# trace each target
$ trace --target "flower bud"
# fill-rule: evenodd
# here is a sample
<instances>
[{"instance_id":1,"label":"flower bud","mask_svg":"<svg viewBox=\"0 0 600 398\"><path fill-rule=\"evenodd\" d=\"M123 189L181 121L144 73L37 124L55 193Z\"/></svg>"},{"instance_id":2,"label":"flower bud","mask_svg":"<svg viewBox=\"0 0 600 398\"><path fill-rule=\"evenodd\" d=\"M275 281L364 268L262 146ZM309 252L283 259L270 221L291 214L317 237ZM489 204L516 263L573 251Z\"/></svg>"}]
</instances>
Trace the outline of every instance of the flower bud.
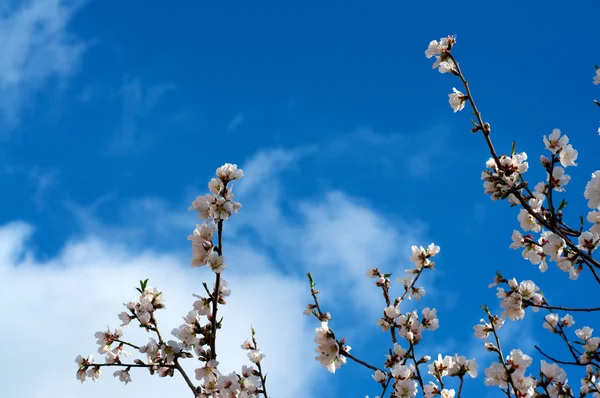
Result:
<instances>
[{"instance_id":1,"label":"flower bud","mask_svg":"<svg viewBox=\"0 0 600 398\"><path fill-rule=\"evenodd\" d=\"M418 364L421 364L429 362L431 359L431 357L427 355L423 356L418 362Z\"/></svg>"},{"instance_id":2,"label":"flower bud","mask_svg":"<svg viewBox=\"0 0 600 398\"><path fill-rule=\"evenodd\" d=\"M542 155L541 154L540 159L541 165L546 168L550 167L551 163L549 159L546 156Z\"/></svg>"},{"instance_id":3,"label":"flower bud","mask_svg":"<svg viewBox=\"0 0 600 398\"><path fill-rule=\"evenodd\" d=\"M492 343L490 342L486 342L484 346L484 347L487 351L494 352L499 352L498 348Z\"/></svg>"}]
</instances>

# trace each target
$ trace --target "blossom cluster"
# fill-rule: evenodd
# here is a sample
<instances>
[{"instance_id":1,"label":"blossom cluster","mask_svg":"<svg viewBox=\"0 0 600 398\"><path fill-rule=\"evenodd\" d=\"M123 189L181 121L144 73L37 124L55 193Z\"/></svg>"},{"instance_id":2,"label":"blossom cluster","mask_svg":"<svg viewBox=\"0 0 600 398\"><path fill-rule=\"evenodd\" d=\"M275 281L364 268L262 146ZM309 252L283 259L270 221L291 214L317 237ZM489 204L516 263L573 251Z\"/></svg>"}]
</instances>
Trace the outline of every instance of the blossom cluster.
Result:
<instances>
[{"instance_id":1,"label":"blossom cluster","mask_svg":"<svg viewBox=\"0 0 600 398\"><path fill-rule=\"evenodd\" d=\"M243 176L243 171L237 168L237 165L227 163L217 169L216 173L217 177L212 179L209 183L209 187L210 193L197 197L188 210L194 210L198 212L198 218L204 222L198 225L191 235L187 237L192 243L193 257L191 262L191 266L198 267L208 264L215 273L219 273L225 269L225 258L216 250L212 240L220 225L223 221L228 219L233 213L237 213L241 207L240 203L233 200L234 196L231 188L228 184L232 181L241 179Z\"/></svg>"},{"instance_id":2,"label":"blossom cluster","mask_svg":"<svg viewBox=\"0 0 600 398\"><path fill-rule=\"evenodd\" d=\"M329 371L333 373L343 365L346 363L346 355L351 349L351 347L340 342L338 342L328 325L328 321L322 321L321 326L315 329L316 335L314 340L317 344L315 350L318 355L314 358Z\"/></svg>"},{"instance_id":3,"label":"blossom cluster","mask_svg":"<svg viewBox=\"0 0 600 398\"><path fill-rule=\"evenodd\" d=\"M456 69L456 65L450 55L450 51L452 47L456 42L456 38L452 36L448 36L440 39L439 41L435 40L431 41L425 53L427 58L435 57L436 59L432 67L433 69L438 68L440 73L446 73L448 72L455 73Z\"/></svg>"},{"instance_id":4,"label":"blossom cluster","mask_svg":"<svg viewBox=\"0 0 600 398\"><path fill-rule=\"evenodd\" d=\"M486 163L487 169L483 171L481 177L484 182L484 192L490 195L493 200L503 199L507 198L511 204L519 204L513 192L516 189L520 189L521 175L528 171L527 153L519 153L511 156L501 155L498 159L490 158Z\"/></svg>"}]
</instances>

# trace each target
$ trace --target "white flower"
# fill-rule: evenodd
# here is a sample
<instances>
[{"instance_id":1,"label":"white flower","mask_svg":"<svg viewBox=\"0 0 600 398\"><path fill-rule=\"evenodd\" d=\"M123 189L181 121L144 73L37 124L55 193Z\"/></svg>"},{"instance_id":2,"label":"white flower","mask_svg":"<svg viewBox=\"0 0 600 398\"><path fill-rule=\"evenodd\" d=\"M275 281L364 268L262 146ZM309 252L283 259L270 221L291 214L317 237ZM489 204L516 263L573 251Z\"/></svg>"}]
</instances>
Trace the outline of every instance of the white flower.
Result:
<instances>
[{"instance_id":1,"label":"white flower","mask_svg":"<svg viewBox=\"0 0 600 398\"><path fill-rule=\"evenodd\" d=\"M517 249L523 247L524 240L523 236L519 231L515 230L514 230L512 234L512 241L513 241L510 246L511 249Z\"/></svg>"},{"instance_id":2,"label":"white flower","mask_svg":"<svg viewBox=\"0 0 600 398\"><path fill-rule=\"evenodd\" d=\"M210 360L201 368L195 369L195 375L197 380L204 380L205 384L212 381L216 382L218 378L221 374L217 369L219 362L215 360Z\"/></svg>"},{"instance_id":3,"label":"white flower","mask_svg":"<svg viewBox=\"0 0 600 398\"><path fill-rule=\"evenodd\" d=\"M556 166L553 170L552 177L552 183L553 189L560 192L560 191L564 191L564 186L567 185L570 180L570 176L565 174L565 170L561 167L560 166Z\"/></svg>"},{"instance_id":4,"label":"white flower","mask_svg":"<svg viewBox=\"0 0 600 398\"><path fill-rule=\"evenodd\" d=\"M251 362L256 364L257 363L261 361L265 356L260 350L249 350L249 351L247 354L248 357Z\"/></svg>"},{"instance_id":5,"label":"white flower","mask_svg":"<svg viewBox=\"0 0 600 398\"><path fill-rule=\"evenodd\" d=\"M211 217L209 210L210 210L210 203L212 202L213 198L211 195L207 194L205 195L196 197L192 204L189 208L190 212L192 210L198 211L198 219L204 220Z\"/></svg>"},{"instance_id":6,"label":"white flower","mask_svg":"<svg viewBox=\"0 0 600 398\"><path fill-rule=\"evenodd\" d=\"M225 263L225 259L224 257L219 255L215 252L213 251L208 257L208 264L213 271L213 272L217 273L221 273L225 268L226 267Z\"/></svg>"},{"instance_id":7,"label":"white flower","mask_svg":"<svg viewBox=\"0 0 600 398\"><path fill-rule=\"evenodd\" d=\"M563 167L574 166L578 165L574 162L577 160L578 154L577 150L574 149L571 144L567 144L569 145L564 146L560 152L559 157L560 162Z\"/></svg>"},{"instance_id":8,"label":"white flower","mask_svg":"<svg viewBox=\"0 0 600 398\"><path fill-rule=\"evenodd\" d=\"M572 316L568 314L567 314L562 318L561 319L561 323L563 327L570 327L575 324L574 320Z\"/></svg>"},{"instance_id":9,"label":"white flower","mask_svg":"<svg viewBox=\"0 0 600 398\"><path fill-rule=\"evenodd\" d=\"M217 387L224 392L226 392L224 396L228 397L232 397L239 396L239 391L241 388L238 378L238 376L234 371L228 375L221 375L218 380Z\"/></svg>"},{"instance_id":10,"label":"white flower","mask_svg":"<svg viewBox=\"0 0 600 398\"><path fill-rule=\"evenodd\" d=\"M430 381L429 380L429 384L424 386L423 389L424 395L425 393L425 398L432 398L440 394L440 392L439 388L434 382Z\"/></svg>"},{"instance_id":11,"label":"white flower","mask_svg":"<svg viewBox=\"0 0 600 398\"><path fill-rule=\"evenodd\" d=\"M404 379L397 382L395 386L395 396L402 398L410 398L416 396L417 392L417 383L409 379Z\"/></svg>"},{"instance_id":12,"label":"white flower","mask_svg":"<svg viewBox=\"0 0 600 398\"><path fill-rule=\"evenodd\" d=\"M454 111L455 113L463 109L467 98L463 93L459 91L455 88L453 88L453 93L449 94L449 101L450 105Z\"/></svg>"},{"instance_id":13,"label":"white flower","mask_svg":"<svg viewBox=\"0 0 600 398\"><path fill-rule=\"evenodd\" d=\"M578 239L578 243L577 247L584 250L591 251L595 250L598 245L600 241L599 234L586 231L580 235Z\"/></svg>"},{"instance_id":14,"label":"white flower","mask_svg":"<svg viewBox=\"0 0 600 398\"><path fill-rule=\"evenodd\" d=\"M387 375L383 372L380 370L376 370L376 372L372 375L373 379L379 383L380 383L384 382L387 378Z\"/></svg>"},{"instance_id":15,"label":"white flower","mask_svg":"<svg viewBox=\"0 0 600 398\"><path fill-rule=\"evenodd\" d=\"M587 219L589 222L595 224L590 228L590 232L600 234L600 212L596 211L590 211L587 216Z\"/></svg>"},{"instance_id":16,"label":"white flower","mask_svg":"<svg viewBox=\"0 0 600 398\"><path fill-rule=\"evenodd\" d=\"M449 368L448 375L451 376L458 376L462 375L467 374L473 378L477 377L477 364L475 359L467 360L466 357L462 356L455 355L451 364Z\"/></svg>"},{"instance_id":17,"label":"white flower","mask_svg":"<svg viewBox=\"0 0 600 398\"><path fill-rule=\"evenodd\" d=\"M558 129L553 129L552 134L548 137L544 136L543 140L545 145L548 150L555 154L563 148L569 141L567 135L561 136L561 131Z\"/></svg>"},{"instance_id":18,"label":"white flower","mask_svg":"<svg viewBox=\"0 0 600 398\"><path fill-rule=\"evenodd\" d=\"M596 84L600 84L600 69L596 69L596 74L593 79L593 84L598 85Z\"/></svg>"},{"instance_id":19,"label":"white flower","mask_svg":"<svg viewBox=\"0 0 600 398\"><path fill-rule=\"evenodd\" d=\"M532 362L532 358L524 353L518 349L513 349L511 352L510 359L512 367L524 372L525 369L530 366Z\"/></svg>"},{"instance_id":20,"label":"white flower","mask_svg":"<svg viewBox=\"0 0 600 398\"><path fill-rule=\"evenodd\" d=\"M439 321L437 317L437 311L434 307L434 310L427 307L422 310L423 317L422 322L422 323L425 328L431 331L436 331L439 327Z\"/></svg>"},{"instance_id":21,"label":"white flower","mask_svg":"<svg viewBox=\"0 0 600 398\"><path fill-rule=\"evenodd\" d=\"M85 358L80 355L78 355L75 360L75 361L80 367L89 365L93 362L93 358L92 355L90 355L86 358Z\"/></svg>"},{"instance_id":22,"label":"white flower","mask_svg":"<svg viewBox=\"0 0 600 398\"><path fill-rule=\"evenodd\" d=\"M584 326L584 327L575 331L576 336L582 340L586 341L587 340L591 337L594 329L591 328L587 326Z\"/></svg>"},{"instance_id":23,"label":"white flower","mask_svg":"<svg viewBox=\"0 0 600 398\"><path fill-rule=\"evenodd\" d=\"M600 346L600 337L591 337L586 340L586 341L584 345L582 346L586 352L590 352L591 353L597 351Z\"/></svg>"},{"instance_id":24,"label":"white flower","mask_svg":"<svg viewBox=\"0 0 600 398\"><path fill-rule=\"evenodd\" d=\"M545 321L543 325L543 327L550 331L554 333L556 332L556 329L555 329L558 324L558 315L553 313L552 313L545 315Z\"/></svg>"},{"instance_id":25,"label":"white flower","mask_svg":"<svg viewBox=\"0 0 600 398\"><path fill-rule=\"evenodd\" d=\"M440 397L443 398L454 398L455 396L455 390L453 389L447 390L449 389L443 389L441 392Z\"/></svg>"},{"instance_id":26,"label":"white flower","mask_svg":"<svg viewBox=\"0 0 600 398\"><path fill-rule=\"evenodd\" d=\"M385 316L391 319L396 319L400 314L399 308L395 306L391 305L384 309L384 312Z\"/></svg>"},{"instance_id":27,"label":"white flower","mask_svg":"<svg viewBox=\"0 0 600 398\"><path fill-rule=\"evenodd\" d=\"M214 195L219 195L222 191L224 187L224 184L222 180L218 178L212 178L208 185L210 192Z\"/></svg>"},{"instance_id":28,"label":"white flower","mask_svg":"<svg viewBox=\"0 0 600 398\"><path fill-rule=\"evenodd\" d=\"M79 369L76 374L76 379L81 381L81 383L84 383L86 379L87 375L86 371L82 369Z\"/></svg>"},{"instance_id":29,"label":"white flower","mask_svg":"<svg viewBox=\"0 0 600 398\"><path fill-rule=\"evenodd\" d=\"M87 376L91 378L92 378L93 381L97 381L101 375L101 369L98 367L94 366L87 370Z\"/></svg>"},{"instance_id":30,"label":"white flower","mask_svg":"<svg viewBox=\"0 0 600 398\"><path fill-rule=\"evenodd\" d=\"M548 381L563 383L566 379L566 372L562 369L556 364L551 364L547 363L543 360L541 360L541 372L550 380Z\"/></svg>"},{"instance_id":31,"label":"white flower","mask_svg":"<svg viewBox=\"0 0 600 398\"><path fill-rule=\"evenodd\" d=\"M521 209L521 210L518 216L518 220L520 223L521 228L525 231L530 231L539 232L541 229L541 227L537 220L525 209Z\"/></svg>"},{"instance_id":32,"label":"white flower","mask_svg":"<svg viewBox=\"0 0 600 398\"><path fill-rule=\"evenodd\" d=\"M429 44L427 49L425 52L426 58L430 58L440 53L440 52L444 50L444 49L441 45L437 40L432 40Z\"/></svg>"},{"instance_id":33,"label":"white flower","mask_svg":"<svg viewBox=\"0 0 600 398\"><path fill-rule=\"evenodd\" d=\"M584 196L588 201L588 207L593 209L594 208L600 208L600 170L596 170L592 175L591 180L587 184L585 189Z\"/></svg>"},{"instance_id":34,"label":"white flower","mask_svg":"<svg viewBox=\"0 0 600 398\"><path fill-rule=\"evenodd\" d=\"M114 378L115 377L119 377L120 381L125 382L123 383L127 384L132 381L128 370L118 370L113 373Z\"/></svg>"},{"instance_id":35,"label":"white flower","mask_svg":"<svg viewBox=\"0 0 600 398\"><path fill-rule=\"evenodd\" d=\"M118 316L122 323L120 326L128 326L130 322L133 318L132 317L129 313L125 312L121 312Z\"/></svg>"},{"instance_id":36,"label":"white flower","mask_svg":"<svg viewBox=\"0 0 600 398\"><path fill-rule=\"evenodd\" d=\"M436 61L434 63L432 67L433 69L438 68L440 73L444 73L451 72L455 70L455 65L451 58L448 55L447 51L451 45L452 45L456 42L456 38L452 36L449 36L444 38L440 39L440 41L434 40L430 42L426 51L425 50L425 54L427 58L436 57Z\"/></svg>"},{"instance_id":37,"label":"white flower","mask_svg":"<svg viewBox=\"0 0 600 398\"><path fill-rule=\"evenodd\" d=\"M548 255L549 255L552 261L557 261L562 254L565 247L566 247L566 243L563 238L556 234L552 233L547 237L547 243L543 247L543 252Z\"/></svg>"}]
</instances>

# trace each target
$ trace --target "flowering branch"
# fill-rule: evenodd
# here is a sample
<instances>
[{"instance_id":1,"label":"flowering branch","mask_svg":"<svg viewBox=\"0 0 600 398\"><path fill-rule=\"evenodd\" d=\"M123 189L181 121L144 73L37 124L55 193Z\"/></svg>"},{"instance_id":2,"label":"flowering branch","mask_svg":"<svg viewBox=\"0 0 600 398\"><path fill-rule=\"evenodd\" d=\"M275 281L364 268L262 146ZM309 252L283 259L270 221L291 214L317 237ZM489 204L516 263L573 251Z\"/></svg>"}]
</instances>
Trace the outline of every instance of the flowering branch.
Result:
<instances>
[{"instance_id":1,"label":"flowering branch","mask_svg":"<svg viewBox=\"0 0 600 398\"><path fill-rule=\"evenodd\" d=\"M259 368L243 366L241 374L233 372L228 375L221 374L218 369L216 348L217 330L221 328L221 320L217 320L218 306L226 304L225 298L231 294L227 284L221 274L225 268L225 259L223 255L223 223L241 208L241 204L233 200L233 194L228 184L243 177L243 173L236 165L226 164L216 170L217 178L213 178L209 184L210 194L196 197L190 209L198 212L199 219L203 221L188 238L192 243L193 258L190 264L194 267L208 266L216 274L212 291L203 283L207 296L193 295L199 299L193 305L194 309L183 318L185 323L170 332L180 341L169 340L165 342L156 321L155 311L165 308L162 293L156 289L147 286L148 280L141 281L138 291L141 295L125 305L129 311L118 314L123 326L128 326L133 319L148 332L155 332L157 339L150 338L146 345L137 345L121 340L122 330L96 332L100 353L106 355L106 364L94 364L91 356L85 358L78 356L76 360L79 366L76 378L84 382L87 376L98 380L103 366L118 366L124 368L113 374L126 384L132 381L129 372L132 367L145 367L153 374L157 373L161 377L172 376L179 371L195 398L222 397L256 397L260 394L267 398L266 379L261 362L265 355L258 349L254 329L252 329L252 342L246 341L242 346L248 353L248 359ZM195 357L205 365L195 370L195 377L203 384L196 386L180 364L180 360ZM126 345L147 356L147 362L137 359L131 364L122 364L120 357L132 355L122 350ZM207 317L208 324L202 324L202 317ZM217 244L212 241L216 232Z\"/></svg>"}]
</instances>

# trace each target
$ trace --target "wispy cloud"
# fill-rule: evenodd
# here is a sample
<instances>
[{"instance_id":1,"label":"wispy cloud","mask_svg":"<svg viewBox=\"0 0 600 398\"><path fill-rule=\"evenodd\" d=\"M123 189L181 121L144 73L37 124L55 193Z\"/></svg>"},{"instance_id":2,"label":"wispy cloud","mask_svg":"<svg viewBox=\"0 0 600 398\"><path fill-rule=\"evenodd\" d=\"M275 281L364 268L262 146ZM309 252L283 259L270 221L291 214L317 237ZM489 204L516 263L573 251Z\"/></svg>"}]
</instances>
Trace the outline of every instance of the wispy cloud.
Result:
<instances>
[{"instance_id":1,"label":"wispy cloud","mask_svg":"<svg viewBox=\"0 0 600 398\"><path fill-rule=\"evenodd\" d=\"M2 53L0 60L0 113L4 127L10 129L15 127L22 121L22 112L27 108L31 108L33 95L54 79L58 79L62 83L78 69L86 45L68 30L68 24L83 2L81 1L67 3L60 0L34 0L10 2L12 4L18 4L18 8L4 4L0 14L0 46Z\"/></svg>"},{"instance_id":2,"label":"wispy cloud","mask_svg":"<svg viewBox=\"0 0 600 398\"><path fill-rule=\"evenodd\" d=\"M45 170L38 167L35 167L28 170L27 175L33 184L34 186L33 201L38 210L43 210L47 208L47 205L45 201L45 196L50 189L57 184L59 175L60 173L58 169Z\"/></svg>"},{"instance_id":3,"label":"wispy cloud","mask_svg":"<svg viewBox=\"0 0 600 398\"><path fill-rule=\"evenodd\" d=\"M448 133L442 126L438 126L418 132L413 132L409 134L398 132L383 133L366 126L361 126L350 132L333 136L326 142L321 144L322 150L316 154L322 158L333 158L337 160L347 154L353 154L353 163L369 164L380 168L390 173L406 175L412 178L417 179L428 176L442 159L452 154L449 147ZM356 157L355 153L363 153L362 157Z\"/></svg>"},{"instance_id":4,"label":"wispy cloud","mask_svg":"<svg viewBox=\"0 0 600 398\"><path fill-rule=\"evenodd\" d=\"M120 92L123 104L121 122L113 140L109 147L109 152L114 155L121 155L144 152L150 149L154 144L155 137L150 132L140 132L139 123L144 119L148 117L166 93L175 88L173 84L165 84L155 85L144 87L138 79L126 79L123 84Z\"/></svg>"},{"instance_id":5,"label":"wispy cloud","mask_svg":"<svg viewBox=\"0 0 600 398\"><path fill-rule=\"evenodd\" d=\"M185 238L193 229L197 220L187 209L189 204L180 203L174 204L159 198L150 196L135 198L120 198L116 192L108 192L88 204L81 204L69 199L64 201L63 205L73 217L78 227L78 232L85 236L90 234L100 238L107 242L131 242L131 245L137 248L146 247L181 247L180 243L186 242ZM112 214L111 220L107 221L103 215Z\"/></svg>"},{"instance_id":6,"label":"wispy cloud","mask_svg":"<svg viewBox=\"0 0 600 398\"><path fill-rule=\"evenodd\" d=\"M227 131L233 131L239 127L243 122L244 121L244 117L242 113L238 112L230 121L227 126Z\"/></svg>"},{"instance_id":7,"label":"wispy cloud","mask_svg":"<svg viewBox=\"0 0 600 398\"><path fill-rule=\"evenodd\" d=\"M293 171L300 168L300 162L310 162L315 154L311 146L293 150L287 150L280 148L258 152L243 165L245 176L236 189L243 204L243 215L236 222L254 230L261 242L273 249L287 272L313 271L320 281L330 287L330 291L340 291L342 295L348 294L348 300L359 307L378 305L380 301L372 299L379 293L371 285L365 275L365 271L376 257L377 266L390 271L401 272L407 266L410 244L417 244L425 229L417 220L394 220L393 225L387 216L379 212L367 202L338 191L315 192L316 197L302 198L290 201L284 190L288 186L285 182ZM293 258L289 257L290 252L296 253ZM329 293L324 293L325 300Z\"/></svg>"},{"instance_id":8,"label":"wispy cloud","mask_svg":"<svg viewBox=\"0 0 600 398\"><path fill-rule=\"evenodd\" d=\"M46 168L35 166L12 165L3 159L0 159L0 175L19 180L19 185L32 192L31 200L34 206L39 210L45 210L47 206L47 194L58 182L60 174L60 170L56 168Z\"/></svg>"}]
</instances>

